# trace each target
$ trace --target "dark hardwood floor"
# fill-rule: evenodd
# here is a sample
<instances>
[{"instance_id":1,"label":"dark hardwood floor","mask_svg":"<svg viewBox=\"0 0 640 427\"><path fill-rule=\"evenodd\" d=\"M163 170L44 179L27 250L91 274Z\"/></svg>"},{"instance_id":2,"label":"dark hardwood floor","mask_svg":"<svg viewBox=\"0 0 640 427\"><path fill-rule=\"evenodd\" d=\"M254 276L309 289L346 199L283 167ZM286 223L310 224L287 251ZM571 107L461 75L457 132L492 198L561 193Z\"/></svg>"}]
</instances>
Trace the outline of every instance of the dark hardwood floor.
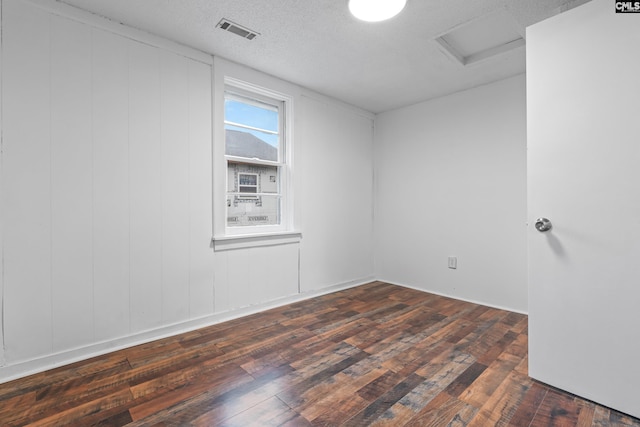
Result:
<instances>
[{"instance_id":1,"label":"dark hardwood floor","mask_svg":"<svg viewBox=\"0 0 640 427\"><path fill-rule=\"evenodd\" d=\"M534 381L527 376L527 316L376 282L359 287L323 296L100 357L0 385L0 425L157 426L372 426L640 426L640 421Z\"/></svg>"}]
</instances>

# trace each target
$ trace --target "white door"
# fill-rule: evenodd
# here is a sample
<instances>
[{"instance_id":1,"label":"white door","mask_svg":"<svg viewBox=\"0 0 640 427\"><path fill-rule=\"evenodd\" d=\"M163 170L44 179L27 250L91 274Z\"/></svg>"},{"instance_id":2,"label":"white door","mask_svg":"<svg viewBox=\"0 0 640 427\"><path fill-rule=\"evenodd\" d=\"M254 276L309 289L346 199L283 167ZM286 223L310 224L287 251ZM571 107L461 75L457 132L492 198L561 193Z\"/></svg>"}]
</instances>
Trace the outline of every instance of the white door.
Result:
<instances>
[{"instance_id":1,"label":"white door","mask_svg":"<svg viewBox=\"0 0 640 427\"><path fill-rule=\"evenodd\" d=\"M640 418L640 241L640 14L616 14L613 1L595 0L580 7L530 27L527 31L527 52L529 275L530 374L533 378ZM550 231L538 232L533 223L539 217L547 217L553 225Z\"/></svg>"}]
</instances>

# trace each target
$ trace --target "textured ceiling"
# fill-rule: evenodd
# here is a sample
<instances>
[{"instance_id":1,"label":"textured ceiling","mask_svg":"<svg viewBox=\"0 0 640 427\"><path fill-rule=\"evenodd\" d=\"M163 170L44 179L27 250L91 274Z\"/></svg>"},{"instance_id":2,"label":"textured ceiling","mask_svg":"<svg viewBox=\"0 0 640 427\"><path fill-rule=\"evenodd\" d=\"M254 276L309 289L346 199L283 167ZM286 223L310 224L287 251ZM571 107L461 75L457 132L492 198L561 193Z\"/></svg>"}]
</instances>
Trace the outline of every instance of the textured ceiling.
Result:
<instances>
[{"instance_id":1,"label":"textured ceiling","mask_svg":"<svg viewBox=\"0 0 640 427\"><path fill-rule=\"evenodd\" d=\"M333 97L375 113L381 112L484 84L525 72L525 47L465 67L445 54L435 39L452 28L490 13L502 10L511 15L523 36L525 27L583 3L588 0L408 0L405 10L387 22L367 23L356 20L348 13L347 0L60 0L66 3L142 30L251 67ZM261 33L256 39L250 41L215 27L222 17Z\"/></svg>"}]
</instances>

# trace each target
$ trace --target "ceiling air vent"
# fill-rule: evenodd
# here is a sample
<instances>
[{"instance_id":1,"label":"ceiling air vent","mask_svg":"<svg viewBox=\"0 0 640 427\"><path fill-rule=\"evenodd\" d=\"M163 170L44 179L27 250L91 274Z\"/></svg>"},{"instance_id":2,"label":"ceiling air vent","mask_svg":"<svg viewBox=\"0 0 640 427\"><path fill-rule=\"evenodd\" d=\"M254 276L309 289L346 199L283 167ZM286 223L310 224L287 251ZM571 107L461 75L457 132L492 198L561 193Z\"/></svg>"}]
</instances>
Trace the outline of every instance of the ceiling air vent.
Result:
<instances>
[{"instance_id":1,"label":"ceiling air vent","mask_svg":"<svg viewBox=\"0 0 640 427\"><path fill-rule=\"evenodd\" d=\"M234 34L238 35L249 40L253 40L259 33L242 26L233 22L223 18L217 25L217 27L230 32Z\"/></svg>"}]
</instances>

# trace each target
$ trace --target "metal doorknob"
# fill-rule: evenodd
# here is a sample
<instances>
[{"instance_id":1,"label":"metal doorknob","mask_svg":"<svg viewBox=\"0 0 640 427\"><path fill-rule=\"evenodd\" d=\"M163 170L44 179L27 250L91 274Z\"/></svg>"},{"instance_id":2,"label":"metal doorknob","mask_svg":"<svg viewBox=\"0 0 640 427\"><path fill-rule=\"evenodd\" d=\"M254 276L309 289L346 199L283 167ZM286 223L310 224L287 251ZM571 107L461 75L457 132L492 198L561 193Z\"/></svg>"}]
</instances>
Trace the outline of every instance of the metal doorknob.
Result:
<instances>
[{"instance_id":1,"label":"metal doorknob","mask_svg":"<svg viewBox=\"0 0 640 427\"><path fill-rule=\"evenodd\" d=\"M534 227L540 232L544 232L549 231L552 227L552 225L549 219L545 218L538 218L535 222Z\"/></svg>"}]
</instances>

